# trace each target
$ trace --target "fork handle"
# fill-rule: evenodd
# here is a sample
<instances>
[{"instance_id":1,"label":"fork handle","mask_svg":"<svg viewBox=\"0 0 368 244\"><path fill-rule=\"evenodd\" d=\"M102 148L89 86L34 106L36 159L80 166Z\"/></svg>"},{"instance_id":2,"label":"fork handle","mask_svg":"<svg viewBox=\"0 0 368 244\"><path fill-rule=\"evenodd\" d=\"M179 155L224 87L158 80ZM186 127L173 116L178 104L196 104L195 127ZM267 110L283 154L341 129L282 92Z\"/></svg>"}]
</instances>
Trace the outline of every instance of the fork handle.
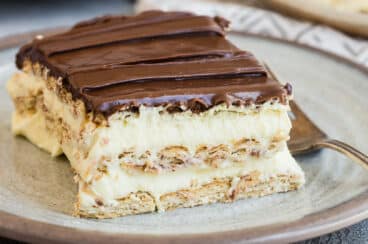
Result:
<instances>
[{"instance_id":1,"label":"fork handle","mask_svg":"<svg viewBox=\"0 0 368 244\"><path fill-rule=\"evenodd\" d=\"M319 148L329 148L341 153L345 155L349 158L353 160L355 162L359 164L364 168L368 170L368 156L349 145L345 143L338 140L332 139L325 139L315 143L314 147Z\"/></svg>"}]
</instances>

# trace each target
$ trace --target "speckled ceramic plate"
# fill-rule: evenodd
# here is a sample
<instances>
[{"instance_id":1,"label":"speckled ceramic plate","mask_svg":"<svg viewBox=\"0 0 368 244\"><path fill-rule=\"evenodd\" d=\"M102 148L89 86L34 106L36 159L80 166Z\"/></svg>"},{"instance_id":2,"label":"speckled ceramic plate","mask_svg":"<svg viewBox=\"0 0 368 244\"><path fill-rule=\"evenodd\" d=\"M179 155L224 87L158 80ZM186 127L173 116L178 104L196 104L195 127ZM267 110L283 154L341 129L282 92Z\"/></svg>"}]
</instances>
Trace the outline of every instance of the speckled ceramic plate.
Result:
<instances>
[{"instance_id":1,"label":"speckled ceramic plate","mask_svg":"<svg viewBox=\"0 0 368 244\"><path fill-rule=\"evenodd\" d=\"M14 138L10 132L10 114L13 108L11 102L4 89L5 82L15 70L14 61L15 48L0 50L0 224L0 234L8 237L26 240L70 242L86 241L93 242L122 242L143 241L148 243L177 242L228 242L252 241L279 242L294 241L320 235L355 223L368 217L368 173L345 157L329 150L297 158L306 173L307 182L304 188L299 191L260 198L238 201L232 204L217 204L189 209L181 209L169 212L131 216L109 220L92 220L75 218L70 215L76 189L72 179L72 173L65 158L54 159L22 138ZM229 37L240 47L254 52L259 57L264 60L285 80L290 81L294 85L296 101L317 124L332 137L345 141L364 152L368 152L368 71L341 59L317 51L309 48L283 42L238 34L233 34Z\"/></svg>"}]
</instances>

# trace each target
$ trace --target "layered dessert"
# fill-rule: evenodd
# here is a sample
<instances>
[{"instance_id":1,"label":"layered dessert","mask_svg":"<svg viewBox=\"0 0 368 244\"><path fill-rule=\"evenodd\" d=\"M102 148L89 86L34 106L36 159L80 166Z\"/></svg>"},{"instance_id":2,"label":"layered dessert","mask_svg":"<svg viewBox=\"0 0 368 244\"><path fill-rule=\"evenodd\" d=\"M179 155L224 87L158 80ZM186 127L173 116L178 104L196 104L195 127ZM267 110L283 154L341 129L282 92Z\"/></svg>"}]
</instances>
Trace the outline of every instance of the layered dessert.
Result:
<instances>
[{"instance_id":1,"label":"layered dessert","mask_svg":"<svg viewBox=\"0 0 368 244\"><path fill-rule=\"evenodd\" d=\"M126 215L188 207L218 202L231 202L238 199L261 196L298 189L304 182L303 172L290 154L286 145L291 127L287 113L289 109L288 102L291 97L291 85L281 84L270 76L263 65L249 52L238 49L225 38L225 31L229 22L219 17L199 16L184 12L148 11L135 16L111 16L98 18L80 23L64 33L48 37L39 37L21 48L16 57L16 64L20 70L10 80L7 87L15 105L12 121L13 133L28 138L31 142L55 156L65 154L74 170L79 189L74 213L81 217L108 218Z\"/></svg>"}]
</instances>

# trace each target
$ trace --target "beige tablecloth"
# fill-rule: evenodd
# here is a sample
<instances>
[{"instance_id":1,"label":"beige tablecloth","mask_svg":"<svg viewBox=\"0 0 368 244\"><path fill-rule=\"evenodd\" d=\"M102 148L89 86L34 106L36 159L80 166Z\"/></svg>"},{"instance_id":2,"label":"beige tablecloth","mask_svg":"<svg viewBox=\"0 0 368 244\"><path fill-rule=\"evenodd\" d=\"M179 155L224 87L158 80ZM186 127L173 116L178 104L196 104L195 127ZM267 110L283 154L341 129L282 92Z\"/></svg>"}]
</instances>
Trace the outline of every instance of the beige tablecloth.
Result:
<instances>
[{"instance_id":1,"label":"beige tablecloth","mask_svg":"<svg viewBox=\"0 0 368 244\"><path fill-rule=\"evenodd\" d=\"M141 11L149 9L178 10L182 10L191 11L199 14L212 15L219 15L231 21L231 30L242 31L294 41L305 44L337 54L364 65L368 67L368 40L354 38L327 26L315 24L309 22L296 20L271 11L253 7L238 3L228 3L199 0L139 0L136 6L136 10Z\"/></svg>"}]
</instances>

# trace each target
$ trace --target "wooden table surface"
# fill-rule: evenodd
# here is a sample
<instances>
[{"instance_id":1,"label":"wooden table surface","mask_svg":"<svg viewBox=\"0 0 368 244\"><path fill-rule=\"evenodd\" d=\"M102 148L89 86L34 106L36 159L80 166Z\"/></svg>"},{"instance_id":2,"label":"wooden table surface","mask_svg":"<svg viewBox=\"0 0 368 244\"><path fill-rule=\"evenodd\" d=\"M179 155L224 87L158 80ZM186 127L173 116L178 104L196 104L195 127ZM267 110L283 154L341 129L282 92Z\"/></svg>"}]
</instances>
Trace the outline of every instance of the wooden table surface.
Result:
<instances>
[{"instance_id":1,"label":"wooden table surface","mask_svg":"<svg viewBox=\"0 0 368 244\"><path fill-rule=\"evenodd\" d=\"M66 26L71 25L81 20L105 14L130 13L133 11L133 7L134 1L124 0L76 0L72 1L64 0L53 0L55 1L40 0L30 1L24 0L10 1L0 1L0 38L11 35L34 30L54 27L59 26ZM360 223L333 233L301 242L299 242L304 244L314 243L368 243L368 219ZM16 243L16 241L5 239L0 237L0 243Z\"/></svg>"}]
</instances>

